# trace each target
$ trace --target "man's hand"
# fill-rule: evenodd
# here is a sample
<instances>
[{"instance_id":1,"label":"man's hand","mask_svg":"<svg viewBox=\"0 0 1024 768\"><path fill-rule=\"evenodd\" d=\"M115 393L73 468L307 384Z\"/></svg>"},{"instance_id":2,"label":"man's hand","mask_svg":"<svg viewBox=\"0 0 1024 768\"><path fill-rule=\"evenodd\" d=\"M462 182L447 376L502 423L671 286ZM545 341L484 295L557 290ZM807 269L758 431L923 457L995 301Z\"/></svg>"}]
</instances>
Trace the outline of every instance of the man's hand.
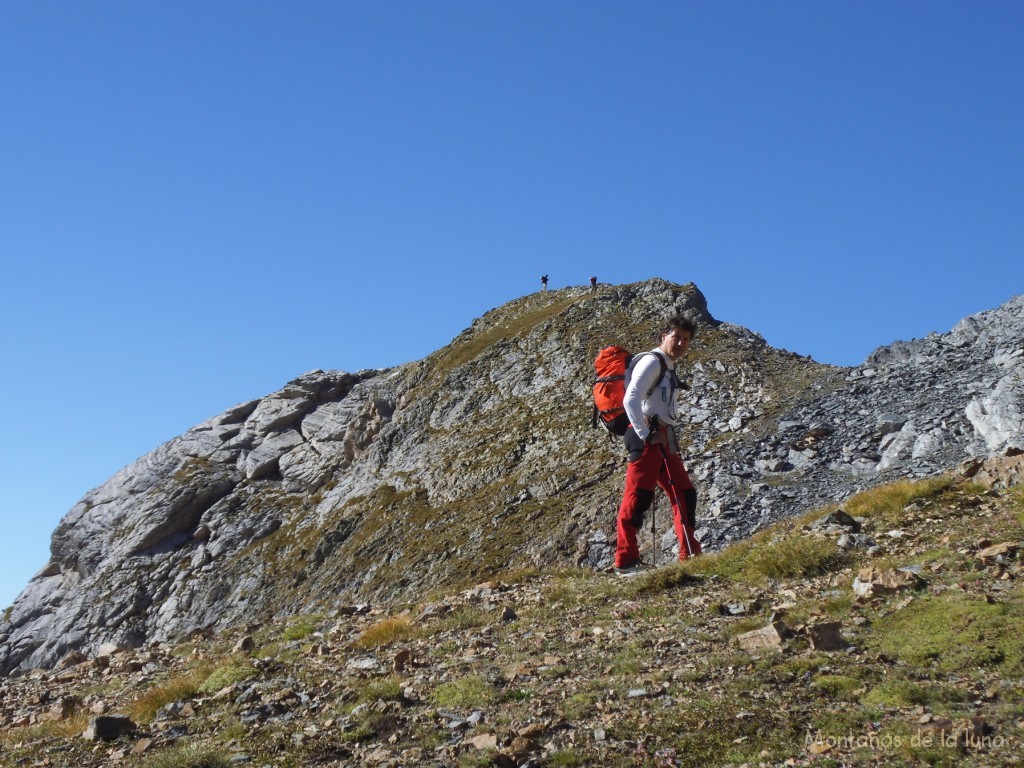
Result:
<instances>
[{"instance_id":1,"label":"man's hand","mask_svg":"<svg viewBox=\"0 0 1024 768\"><path fill-rule=\"evenodd\" d=\"M667 450L670 446L667 430L660 427L651 432L646 442L650 445L661 445Z\"/></svg>"}]
</instances>

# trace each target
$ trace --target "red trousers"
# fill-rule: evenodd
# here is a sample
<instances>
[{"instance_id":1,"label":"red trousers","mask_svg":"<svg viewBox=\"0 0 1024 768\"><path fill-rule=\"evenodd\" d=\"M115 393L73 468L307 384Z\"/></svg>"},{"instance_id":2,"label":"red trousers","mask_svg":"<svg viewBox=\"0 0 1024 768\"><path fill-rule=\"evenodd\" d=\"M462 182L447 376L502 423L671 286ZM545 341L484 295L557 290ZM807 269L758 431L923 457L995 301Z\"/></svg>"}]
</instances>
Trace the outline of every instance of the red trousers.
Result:
<instances>
[{"instance_id":1,"label":"red trousers","mask_svg":"<svg viewBox=\"0 0 1024 768\"><path fill-rule=\"evenodd\" d=\"M679 541L679 560L685 560L700 553L701 547L694 534L695 518L696 492L682 460L678 454L666 451L659 445L644 445L639 457L627 465L625 488L617 519L617 544L615 558L615 567L626 567L639 560L637 535L643 524L644 515L653 502L656 486L661 486L671 503L676 534Z\"/></svg>"}]
</instances>

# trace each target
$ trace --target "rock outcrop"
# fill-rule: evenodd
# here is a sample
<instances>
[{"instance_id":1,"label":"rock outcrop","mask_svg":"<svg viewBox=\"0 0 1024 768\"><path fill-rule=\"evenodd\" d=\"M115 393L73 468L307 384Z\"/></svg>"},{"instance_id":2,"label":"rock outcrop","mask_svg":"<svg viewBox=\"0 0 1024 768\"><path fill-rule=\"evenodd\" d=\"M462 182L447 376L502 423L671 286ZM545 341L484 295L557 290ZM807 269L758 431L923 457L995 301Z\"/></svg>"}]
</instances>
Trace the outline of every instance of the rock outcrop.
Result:
<instances>
[{"instance_id":1,"label":"rock outcrop","mask_svg":"<svg viewBox=\"0 0 1024 768\"><path fill-rule=\"evenodd\" d=\"M713 319L698 288L656 280L598 291L571 288L527 296L485 314L447 346L423 360L380 371L306 373L269 396L234 407L161 446L83 497L53 533L50 560L8 610L0 630L0 673L54 664L69 652L94 654L106 643L128 648L176 638L200 628L214 629L364 600L403 599L527 566L581 565L600 568L607 566L622 475L620 448L589 425L593 354L608 342L642 350L652 346L651 329L675 310L695 318L701 331L681 375L689 381L684 435L690 468L701 494L701 537L711 550L776 521L895 477L933 474L970 458L1019 452L1023 446L1024 296L962 322L949 333L883 347L856 369L829 366L768 346L757 333ZM668 514L660 511L663 559L671 558L674 539Z\"/></svg>"}]
</instances>

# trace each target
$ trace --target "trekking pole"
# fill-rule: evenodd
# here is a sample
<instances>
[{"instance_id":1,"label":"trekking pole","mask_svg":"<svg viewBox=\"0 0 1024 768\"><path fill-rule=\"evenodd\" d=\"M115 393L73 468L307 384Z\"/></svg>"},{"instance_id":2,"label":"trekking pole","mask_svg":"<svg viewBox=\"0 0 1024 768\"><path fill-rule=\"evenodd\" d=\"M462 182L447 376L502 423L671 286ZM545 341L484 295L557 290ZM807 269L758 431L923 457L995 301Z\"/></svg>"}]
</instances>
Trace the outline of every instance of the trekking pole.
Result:
<instances>
[{"instance_id":1,"label":"trekking pole","mask_svg":"<svg viewBox=\"0 0 1024 768\"><path fill-rule=\"evenodd\" d=\"M660 445L663 456L663 466L669 481L669 486L672 491L672 498L674 505L680 516L680 524L683 534L680 546L685 548L686 559L696 556L690 539L694 535L687 523L685 515L686 509L680 502L678 491L671 473L668 460L668 451L664 445Z\"/></svg>"},{"instance_id":2,"label":"trekking pole","mask_svg":"<svg viewBox=\"0 0 1024 768\"><path fill-rule=\"evenodd\" d=\"M657 546L656 523L656 499L652 499L651 510L652 555L652 567L657 569Z\"/></svg>"}]
</instances>

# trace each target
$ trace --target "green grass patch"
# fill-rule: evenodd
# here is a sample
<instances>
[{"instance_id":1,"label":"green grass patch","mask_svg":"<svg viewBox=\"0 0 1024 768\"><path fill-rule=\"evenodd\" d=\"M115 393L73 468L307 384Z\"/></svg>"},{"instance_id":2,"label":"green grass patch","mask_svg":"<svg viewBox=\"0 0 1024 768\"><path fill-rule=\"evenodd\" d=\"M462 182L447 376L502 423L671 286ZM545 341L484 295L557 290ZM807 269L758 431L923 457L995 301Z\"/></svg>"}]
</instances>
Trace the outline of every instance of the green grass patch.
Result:
<instances>
[{"instance_id":1,"label":"green grass patch","mask_svg":"<svg viewBox=\"0 0 1024 768\"><path fill-rule=\"evenodd\" d=\"M497 696L495 688L485 677L478 675L472 675L439 685L432 694L432 701L436 706L446 708L471 708L483 706L495 700Z\"/></svg>"},{"instance_id":2,"label":"green grass patch","mask_svg":"<svg viewBox=\"0 0 1024 768\"><path fill-rule=\"evenodd\" d=\"M213 694L231 685L248 680L256 676L257 671L248 661L241 661L220 666L213 670L199 686L198 692L204 694Z\"/></svg>"},{"instance_id":3,"label":"green grass patch","mask_svg":"<svg viewBox=\"0 0 1024 768\"><path fill-rule=\"evenodd\" d=\"M281 638L286 641L295 641L304 639L316 631L319 623L319 618L310 616L300 616L290 620L282 632Z\"/></svg>"},{"instance_id":4,"label":"green grass patch","mask_svg":"<svg viewBox=\"0 0 1024 768\"><path fill-rule=\"evenodd\" d=\"M650 756L671 755L675 760L668 764L686 766L711 766L770 763L802 748L804 733L789 716L773 707L754 707L752 702L695 694L684 703L663 712L651 713L655 721L646 731L657 735L657 741L646 746ZM654 766L662 763L651 760L637 764Z\"/></svg>"},{"instance_id":5,"label":"green grass patch","mask_svg":"<svg viewBox=\"0 0 1024 768\"><path fill-rule=\"evenodd\" d=\"M820 733L825 736L838 737L861 733L868 724L880 721L883 717L882 712L874 707L864 706L858 706L851 708L842 708L828 707L820 708L812 715L807 732L813 736Z\"/></svg>"},{"instance_id":6,"label":"green grass patch","mask_svg":"<svg viewBox=\"0 0 1024 768\"><path fill-rule=\"evenodd\" d=\"M936 665L944 671L967 671L979 667L996 668L1006 675L1019 676L1024 673L1024 633L1020 629L1024 624L1024 607L1018 595L1005 594L1005 602L988 603L977 597L961 593L948 594L927 596L915 601L903 610L877 621L869 642L883 652L913 665Z\"/></svg>"},{"instance_id":7,"label":"green grass patch","mask_svg":"<svg viewBox=\"0 0 1024 768\"><path fill-rule=\"evenodd\" d=\"M649 649L644 649L635 643L626 643L617 650L610 661L611 674L624 676L631 678L639 674L643 669L645 665L653 656L653 652Z\"/></svg>"},{"instance_id":8,"label":"green grass patch","mask_svg":"<svg viewBox=\"0 0 1024 768\"><path fill-rule=\"evenodd\" d=\"M342 743L361 743L370 740L376 736L376 731L372 724L368 721L363 721L344 731L341 735L339 739Z\"/></svg>"},{"instance_id":9,"label":"green grass patch","mask_svg":"<svg viewBox=\"0 0 1024 768\"><path fill-rule=\"evenodd\" d=\"M862 700L864 705L874 707L903 707L928 704L932 697L925 686L906 680L885 680L867 692Z\"/></svg>"},{"instance_id":10,"label":"green grass patch","mask_svg":"<svg viewBox=\"0 0 1024 768\"><path fill-rule=\"evenodd\" d=\"M563 716L570 721L593 715L597 699L597 695L592 692L578 692L569 697L562 702L561 707Z\"/></svg>"},{"instance_id":11,"label":"green grass patch","mask_svg":"<svg viewBox=\"0 0 1024 768\"><path fill-rule=\"evenodd\" d=\"M850 562L850 555L829 539L795 533L781 536L771 529L742 542L737 542L721 552L708 554L679 565L679 569L692 578L698 576L715 576L747 584L762 584L767 581L811 577L840 570Z\"/></svg>"},{"instance_id":12,"label":"green grass patch","mask_svg":"<svg viewBox=\"0 0 1024 768\"><path fill-rule=\"evenodd\" d=\"M814 576L840 569L848 562L848 554L829 539L806 536L791 536L767 542L759 546L754 546L748 554L744 574L756 582L772 579L776 580Z\"/></svg>"},{"instance_id":13,"label":"green grass patch","mask_svg":"<svg viewBox=\"0 0 1024 768\"><path fill-rule=\"evenodd\" d=\"M687 567L688 563L675 563L667 567L661 567L626 580L625 585L627 593L638 596L682 588L694 587L699 585L704 581L702 577L694 573L692 568Z\"/></svg>"},{"instance_id":14,"label":"green grass patch","mask_svg":"<svg viewBox=\"0 0 1024 768\"><path fill-rule=\"evenodd\" d=\"M583 757L573 752L562 750L556 750L548 755L546 759L546 765L552 768L578 768L587 764Z\"/></svg>"},{"instance_id":15,"label":"green grass patch","mask_svg":"<svg viewBox=\"0 0 1024 768\"><path fill-rule=\"evenodd\" d=\"M813 688L821 691L832 698L844 700L852 700L854 692L864 687L863 682L856 678L842 675L828 674L822 674L815 677L812 683Z\"/></svg>"},{"instance_id":16,"label":"green grass patch","mask_svg":"<svg viewBox=\"0 0 1024 768\"><path fill-rule=\"evenodd\" d=\"M1011 508L1016 514L1016 520L1024 525L1024 485L1018 485L1008 490L1006 493L1010 500Z\"/></svg>"},{"instance_id":17,"label":"green grass patch","mask_svg":"<svg viewBox=\"0 0 1024 768\"><path fill-rule=\"evenodd\" d=\"M402 699L402 692L403 682L401 678L395 675L379 678L369 678L360 682L359 688L355 688L358 702L372 702L381 700L388 701L396 701Z\"/></svg>"}]
</instances>

